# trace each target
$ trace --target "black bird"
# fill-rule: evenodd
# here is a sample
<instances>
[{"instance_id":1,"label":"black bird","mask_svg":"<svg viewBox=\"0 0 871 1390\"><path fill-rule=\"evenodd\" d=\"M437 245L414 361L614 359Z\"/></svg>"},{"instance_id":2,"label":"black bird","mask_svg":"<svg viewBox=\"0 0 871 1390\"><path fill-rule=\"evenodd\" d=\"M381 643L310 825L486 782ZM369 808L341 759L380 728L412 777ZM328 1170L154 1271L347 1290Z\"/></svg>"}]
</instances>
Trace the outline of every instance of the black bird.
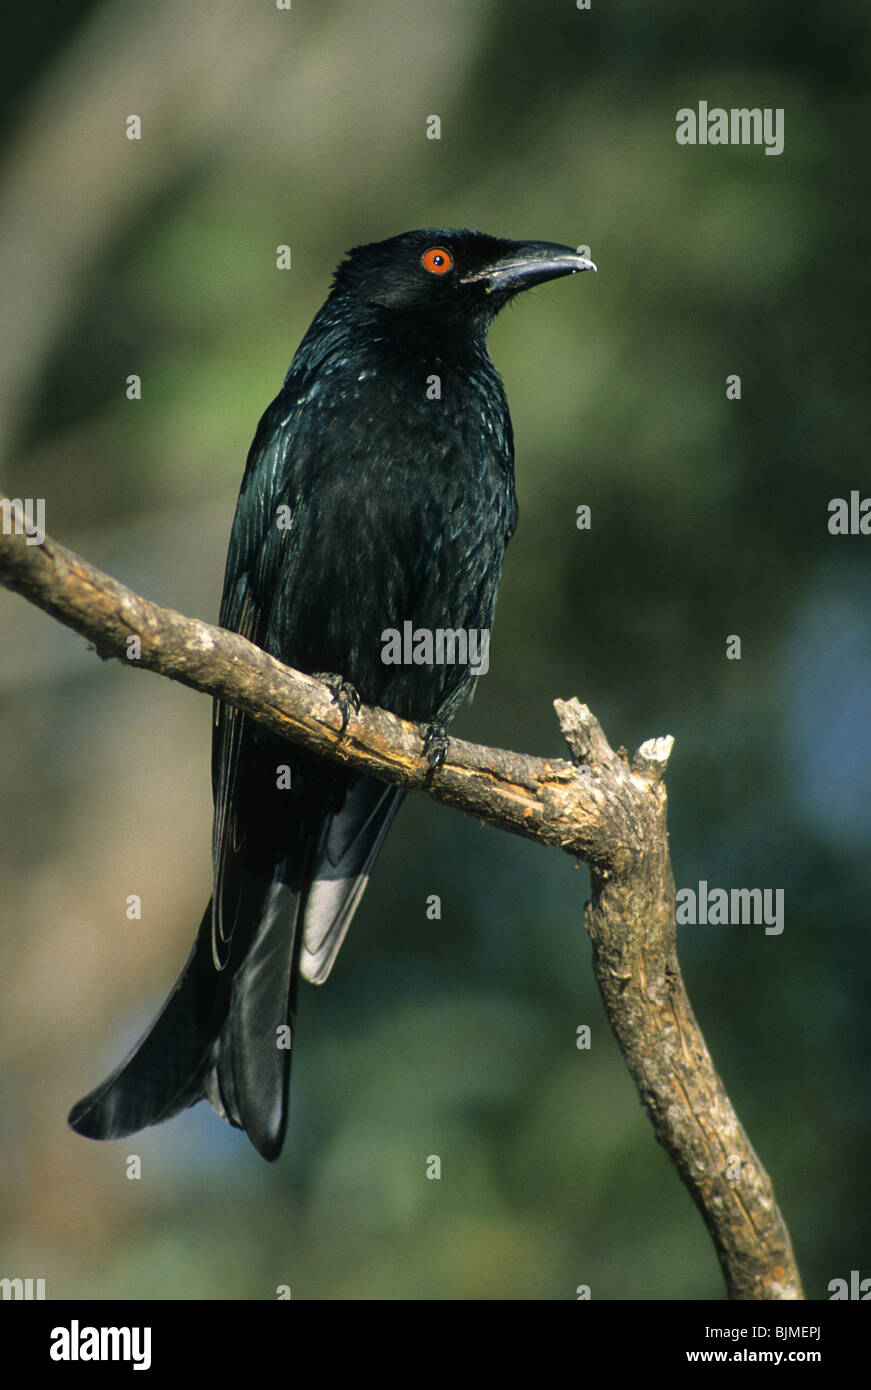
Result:
<instances>
[{"instance_id":1,"label":"black bird","mask_svg":"<svg viewBox=\"0 0 871 1390\"><path fill-rule=\"evenodd\" d=\"M490 630L504 551L516 525L512 429L505 393L485 344L491 320L517 293L550 279L596 267L572 248L543 242L514 242L464 230L427 229L356 248L337 269L332 288L293 359L281 390L260 421L247 461L229 544L220 620L285 663L329 682L344 715L359 699L425 725L432 767L444 756L446 728L476 678L471 660L400 664L383 660L386 630ZM124 1064L70 1111L70 1126L92 1139L115 1139L170 1117L204 1097L270 1161L280 1154L286 1122L292 1028L298 975L318 984L326 980L404 792L305 753L272 736L236 709L216 702L213 742L213 893L185 968L155 1022Z\"/></svg>"}]
</instances>

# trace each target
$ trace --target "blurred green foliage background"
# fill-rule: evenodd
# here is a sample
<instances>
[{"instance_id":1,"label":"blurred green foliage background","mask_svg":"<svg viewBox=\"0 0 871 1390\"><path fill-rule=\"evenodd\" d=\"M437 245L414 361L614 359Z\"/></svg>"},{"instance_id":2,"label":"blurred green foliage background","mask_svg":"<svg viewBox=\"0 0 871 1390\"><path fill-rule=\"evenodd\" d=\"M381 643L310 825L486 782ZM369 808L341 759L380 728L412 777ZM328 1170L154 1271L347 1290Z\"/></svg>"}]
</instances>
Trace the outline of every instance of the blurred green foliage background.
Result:
<instances>
[{"instance_id":1,"label":"blurred green foliage background","mask_svg":"<svg viewBox=\"0 0 871 1390\"><path fill-rule=\"evenodd\" d=\"M421 225L457 226L590 246L600 272L526 294L490 335L514 414L521 521L505 567L488 675L454 728L463 737L543 755L562 751L550 701L576 694L595 710L615 746L671 732L670 825L676 884L784 888L786 925L781 937L750 927L682 927L679 948L694 1007L735 1105L774 1183L811 1297L854 1268L869 1276L869 894L871 890L871 538L829 535L828 500L871 491L868 460L870 19L866 3L704 5L505 0L295 0L289 12L263 0L113 0L22 8L6 2L2 61L0 482L13 495L46 498L48 531L149 598L214 622L235 495L251 435L347 247ZM210 889L209 702L177 686L97 661L80 640L20 599L0 590L0 1275L46 1277L49 1297L268 1298L284 1283L300 1298L570 1298L586 1282L596 1298L720 1298L715 1254L636 1097L595 992L582 918L588 875L565 859L413 797L396 822L329 985L301 991L287 1150L272 1168L203 1104L172 1123L113 1145L91 1145L65 1129L66 1109L131 1047L177 975ZM698 103L784 108L785 148L677 146L674 113ZM293 246L293 271L275 270L275 246ZM129 893L143 896L143 921L126 921ZM128 374L142 376L142 402L125 399ZM425 1180L427 1155L442 1157L442 1181ZM142 141L124 138L128 114L142 117ZM592 1024L592 1051L575 1048L579 1024ZM742 400L726 401L728 374L741 374ZM576 529L578 504L592 506L592 531ZM724 659L731 633L742 636L742 660ZM430 113L442 117L441 141L424 138ZM443 898L440 923L424 914L431 893ZM142 1155L142 1180L124 1176L132 1153Z\"/></svg>"}]
</instances>

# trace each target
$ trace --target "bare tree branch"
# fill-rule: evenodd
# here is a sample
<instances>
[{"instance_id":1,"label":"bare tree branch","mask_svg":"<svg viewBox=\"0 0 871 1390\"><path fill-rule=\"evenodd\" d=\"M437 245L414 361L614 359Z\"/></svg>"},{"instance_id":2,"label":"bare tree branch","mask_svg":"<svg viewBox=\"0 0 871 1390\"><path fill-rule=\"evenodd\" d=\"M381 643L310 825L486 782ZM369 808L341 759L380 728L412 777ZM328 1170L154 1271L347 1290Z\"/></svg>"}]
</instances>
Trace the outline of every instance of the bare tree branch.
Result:
<instances>
[{"instance_id":1,"label":"bare tree branch","mask_svg":"<svg viewBox=\"0 0 871 1390\"><path fill-rule=\"evenodd\" d=\"M593 944L594 969L607 1014L655 1131L699 1207L714 1243L730 1297L742 1299L799 1299L803 1294L789 1239L771 1184L732 1108L693 1014L677 962L673 880L668 852L664 774L673 741L667 737L644 742L631 763L611 749L594 715L576 701L554 703L573 761L537 758L451 739L445 764L433 775L423 754L420 728L379 709L361 708L341 734L341 714L326 686L285 666L239 636L150 603L48 537L34 545L19 508L1 494L0 581L91 641L102 658L116 657L135 669L149 669L234 704L277 734L316 753L425 794L505 830L559 848L589 864L593 891L584 922Z\"/></svg>"}]
</instances>

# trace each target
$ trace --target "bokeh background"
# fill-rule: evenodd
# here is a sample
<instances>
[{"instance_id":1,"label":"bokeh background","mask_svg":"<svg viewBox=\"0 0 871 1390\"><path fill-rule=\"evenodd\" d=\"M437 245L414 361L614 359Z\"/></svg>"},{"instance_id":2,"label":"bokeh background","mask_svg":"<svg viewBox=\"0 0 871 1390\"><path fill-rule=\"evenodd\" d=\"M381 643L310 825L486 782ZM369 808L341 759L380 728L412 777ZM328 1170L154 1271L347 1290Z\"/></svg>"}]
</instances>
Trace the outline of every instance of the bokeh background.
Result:
<instances>
[{"instance_id":1,"label":"bokeh background","mask_svg":"<svg viewBox=\"0 0 871 1390\"><path fill-rule=\"evenodd\" d=\"M810 1296L825 1297L829 1279L869 1273L869 895L871 891L871 538L828 534L829 499L871 493L868 451L871 20L863 0L711 6L631 0L579 10L571 0L295 0L289 12L263 0L105 0L26 7L5 2L2 65L0 428L4 488L46 500L49 532L149 598L214 622L234 501L249 441L346 247L420 225L458 226L590 246L600 271L525 294L490 335L514 413L521 522L507 556L488 673L454 728L461 736L542 755L561 752L551 699L578 695L595 710L615 746L671 732L670 831L677 884L783 888L786 924L781 937L750 927L682 927L678 944L693 1004L735 1105L775 1183ZM128 1141L97 1146L67 1131L65 1113L133 1044L177 975L210 889L209 701L178 686L95 659L82 641L15 596L0 591L0 1276L45 1277L49 1298L269 1298L282 1283L298 1298L570 1298L582 1282L599 1298L721 1298L719 1268L698 1214L655 1140L601 1011L581 920L589 877L568 860L413 797L397 820L329 985L301 991L287 1150L271 1168L206 1106ZM784 108L785 150L677 146L674 113L698 103ZM293 270L275 270L278 244L292 245ZM129 893L143 897L142 922L124 916ZM142 376L142 401L125 399L128 374ZM727 635L741 635L742 660L725 660ZM427 1155L442 1157L442 1181L425 1179ZM741 374L742 400L726 401L728 374ZM592 531L576 529L578 504L592 506ZM579 1024L592 1025L592 1050L576 1050ZM142 1179L126 1178L127 1155L141 1155ZM425 917L431 893L442 896L441 922ZM442 118L441 141L425 138L430 113ZM134 112L144 138L124 138Z\"/></svg>"}]
</instances>

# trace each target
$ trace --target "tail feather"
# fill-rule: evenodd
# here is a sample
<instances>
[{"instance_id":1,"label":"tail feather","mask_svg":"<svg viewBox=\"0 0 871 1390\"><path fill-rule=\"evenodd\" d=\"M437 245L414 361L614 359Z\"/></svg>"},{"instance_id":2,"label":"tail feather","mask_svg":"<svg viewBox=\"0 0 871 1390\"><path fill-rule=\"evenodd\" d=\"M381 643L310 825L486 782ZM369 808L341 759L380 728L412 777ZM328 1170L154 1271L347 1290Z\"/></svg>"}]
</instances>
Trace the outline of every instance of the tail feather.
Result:
<instances>
[{"instance_id":1,"label":"tail feather","mask_svg":"<svg viewBox=\"0 0 871 1390\"><path fill-rule=\"evenodd\" d=\"M205 1093L218 1113L245 1132L261 1156L271 1161L280 1154L286 1126L297 971L299 896L278 871L265 901L254 940L233 981L232 1001L227 1020L216 1041L213 1063L205 1076Z\"/></svg>"},{"instance_id":2,"label":"tail feather","mask_svg":"<svg viewBox=\"0 0 871 1390\"><path fill-rule=\"evenodd\" d=\"M220 1116L246 1131L255 1149L270 1161L279 1155L285 1131L291 1053L278 1029L292 1022L299 894L281 880L280 865L258 918L249 949L237 969L216 970L212 961L212 903L205 912L192 953L157 1019L131 1054L108 1078L73 1107L68 1122L76 1132L93 1139L115 1139L168 1119L207 1096Z\"/></svg>"},{"instance_id":3,"label":"tail feather","mask_svg":"<svg viewBox=\"0 0 871 1390\"><path fill-rule=\"evenodd\" d=\"M401 789L389 788L362 775L351 776L344 796L327 810L319 800L302 798L292 823L285 822L284 858L273 857L272 822L247 836L233 909L235 927L223 969L216 966L213 951L213 904L209 903L187 962L159 1015L135 1049L109 1077L74 1106L68 1120L74 1131L94 1139L116 1139L167 1119L206 1097L221 1117L245 1131L261 1156L272 1161L280 1154L286 1126L296 988L299 973L318 982L328 974L368 880L371 867L404 795Z\"/></svg>"},{"instance_id":4,"label":"tail feather","mask_svg":"<svg viewBox=\"0 0 871 1390\"><path fill-rule=\"evenodd\" d=\"M113 1073L72 1108L68 1122L75 1131L90 1138L105 1140L119 1138L172 1117L202 1097L214 1040L226 1014L229 994L214 970L211 957L211 902L203 917L194 946L184 968L161 1011L143 1039Z\"/></svg>"}]
</instances>

